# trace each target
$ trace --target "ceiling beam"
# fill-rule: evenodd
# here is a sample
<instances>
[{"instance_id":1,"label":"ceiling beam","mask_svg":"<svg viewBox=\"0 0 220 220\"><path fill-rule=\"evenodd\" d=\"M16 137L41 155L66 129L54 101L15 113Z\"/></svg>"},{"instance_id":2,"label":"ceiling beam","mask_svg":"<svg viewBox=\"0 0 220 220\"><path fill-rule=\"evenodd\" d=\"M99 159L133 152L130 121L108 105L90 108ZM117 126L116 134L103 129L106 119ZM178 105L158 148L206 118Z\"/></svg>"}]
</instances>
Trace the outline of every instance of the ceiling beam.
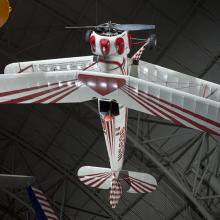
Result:
<instances>
[{"instance_id":1,"label":"ceiling beam","mask_svg":"<svg viewBox=\"0 0 220 220\"><path fill-rule=\"evenodd\" d=\"M127 135L128 140L138 149L144 153L153 163L157 165L157 166L177 188L179 190L183 193L185 197L187 197L198 210L201 214L203 216L208 220L214 220L214 218L193 196L190 191L187 190L176 178L158 159L154 157L154 155L147 150L143 145L138 142L134 135L130 134L130 131Z\"/></svg>"},{"instance_id":2,"label":"ceiling beam","mask_svg":"<svg viewBox=\"0 0 220 220\"><path fill-rule=\"evenodd\" d=\"M101 214L96 212L87 210L88 209L83 209L78 207L72 206L74 205L65 204L65 206L64 204L65 208L73 209L74 210L78 210L76 211L87 213L91 215L107 219L111 218L109 217L111 216L103 215ZM62 204L60 202L56 201L54 202L61 206Z\"/></svg>"},{"instance_id":3,"label":"ceiling beam","mask_svg":"<svg viewBox=\"0 0 220 220\"><path fill-rule=\"evenodd\" d=\"M103 201L98 197L90 190L77 180L72 172L67 168L63 166L58 162L52 158L47 154L43 151L29 143L24 140L21 136L17 135L11 131L4 129L0 129L0 133L5 136L11 139L17 143L23 148L34 154L36 156L40 158L46 163L53 168L59 173L62 175L66 176L66 177L69 181L75 185L85 194L92 200L107 214L113 219L115 219L115 220L120 218L120 216Z\"/></svg>"},{"instance_id":4,"label":"ceiling beam","mask_svg":"<svg viewBox=\"0 0 220 220\"><path fill-rule=\"evenodd\" d=\"M168 49L173 43L175 40L183 30L185 26L189 23L194 15L195 15L196 11L200 5L205 1L203 0L197 0L190 9L186 15L182 20L182 21L176 28L176 29L171 36L166 44L164 45L159 54L156 58L153 63L158 63L160 60L164 55Z\"/></svg>"}]
</instances>

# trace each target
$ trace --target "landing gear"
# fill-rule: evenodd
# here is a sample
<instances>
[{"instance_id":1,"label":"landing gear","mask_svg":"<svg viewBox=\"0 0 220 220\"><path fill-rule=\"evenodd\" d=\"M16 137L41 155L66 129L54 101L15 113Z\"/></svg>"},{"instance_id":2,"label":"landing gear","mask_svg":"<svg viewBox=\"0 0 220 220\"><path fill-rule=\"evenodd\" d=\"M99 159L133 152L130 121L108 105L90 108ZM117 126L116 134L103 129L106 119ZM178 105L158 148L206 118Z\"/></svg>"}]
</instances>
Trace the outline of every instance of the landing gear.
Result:
<instances>
[{"instance_id":1,"label":"landing gear","mask_svg":"<svg viewBox=\"0 0 220 220\"><path fill-rule=\"evenodd\" d=\"M99 110L100 114L104 115L104 119L107 121L111 121L114 116L118 116L119 114L119 106L117 102L113 101L111 101L99 100Z\"/></svg>"},{"instance_id":2,"label":"landing gear","mask_svg":"<svg viewBox=\"0 0 220 220\"><path fill-rule=\"evenodd\" d=\"M157 43L157 39L156 34L151 34L149 37L149 49L154 49L156 47Z\"/></svg>"}]
</instances>

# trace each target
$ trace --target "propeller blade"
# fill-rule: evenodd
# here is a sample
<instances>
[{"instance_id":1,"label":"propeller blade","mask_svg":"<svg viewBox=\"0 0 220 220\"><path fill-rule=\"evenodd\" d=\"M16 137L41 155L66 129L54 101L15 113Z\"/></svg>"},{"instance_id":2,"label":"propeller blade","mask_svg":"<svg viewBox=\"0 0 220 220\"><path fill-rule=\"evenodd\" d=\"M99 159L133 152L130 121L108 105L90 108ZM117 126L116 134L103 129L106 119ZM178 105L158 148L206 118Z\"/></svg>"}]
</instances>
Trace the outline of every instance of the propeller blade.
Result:
<instances>
[{"instance_id":1,"label":"propeller blade","mask_svg":"<svg viewBox=\"0 0 220 220\"><path fill-rule=\"evenodd\" d=\"M125 31L135 31L144 30L148 30L155 29L155 25L139 24L114 24L113 27L114 28L118 30Z\"/></svg>"},{"instance_id":2,"label":"propeller blade","mask_svg":"<svg viewBox=\"0 0 220 220\"><path fill-rule=\"evenodd\" d=\"M86 29L95 28L98 26L67 26L64 28L69 29Z\"/></svg>"}]
</instances>

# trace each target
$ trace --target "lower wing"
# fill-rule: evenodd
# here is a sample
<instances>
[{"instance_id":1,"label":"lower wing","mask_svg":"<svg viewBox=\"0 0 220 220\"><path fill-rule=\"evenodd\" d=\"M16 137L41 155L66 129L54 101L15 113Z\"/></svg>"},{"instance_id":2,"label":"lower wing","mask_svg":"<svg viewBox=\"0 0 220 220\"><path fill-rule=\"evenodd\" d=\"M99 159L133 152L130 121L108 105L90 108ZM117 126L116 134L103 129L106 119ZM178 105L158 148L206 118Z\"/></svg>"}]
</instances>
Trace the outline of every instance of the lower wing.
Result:
<instances>
[{"instance_id":1,"label":"lower wing","mask_svg":"<svg viewBox=\"0 0 220 220\"><path fill-rule=\"evenodd\" d=\"M154 115L171 121L177 124L188 127L204 131L213 134L220 135L220 103L214 100L212 100L172 88L151 82L129 76L119 75L105 73L82 71L63 71L58 72L53 72L29 74L12 74L0 76L0 104L15 103L61 103L84 102L95 98L111 100L115 100L119 103L132 109Z\"/></svg>"}]
</instances>

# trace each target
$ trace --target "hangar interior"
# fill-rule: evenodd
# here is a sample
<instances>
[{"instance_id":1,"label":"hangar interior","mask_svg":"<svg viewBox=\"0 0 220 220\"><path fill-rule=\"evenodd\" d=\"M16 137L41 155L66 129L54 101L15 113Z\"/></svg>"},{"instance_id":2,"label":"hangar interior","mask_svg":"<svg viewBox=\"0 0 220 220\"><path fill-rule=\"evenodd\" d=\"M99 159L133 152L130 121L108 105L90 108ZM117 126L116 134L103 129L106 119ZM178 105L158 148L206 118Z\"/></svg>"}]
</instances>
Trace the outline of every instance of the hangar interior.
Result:
<instances>
[{"instance_id":1,"label":"hangar interior","mask_svg":"<svg viewBox=\"0 0 220 220\"><path fill-rule=\"evenodd\" d=\"M34 185L44 191L55 211L61 220L86 219L97 220L104 219L151 220L220 219L220 141L219 137L176 125L168 121L134 111L129 110L128 130L125 156L124 169L149 173L155 176L158 182L158 187L155 192L148 194L128 194L124 193L116 209L112 209L109 204L107 191L87 187L80 183L77 177L77 170L82 166L87 165L105 167L109 167L109 162L97 107L96 101L77 104L43 105L0 105L0 173L30 175L36 178ZM7 64L14 62L91 55L90 47L85 42L85 30L67 30L65 26L95 25L111 21L117 23L143 23L155 24L158 41L157 49L145 51L142 60L159 65L220 84L220 40L220 5L218 0L167 0L118 0L75 1L61 0L24 0L16 1L10 0L12 11L6 25L0 29L0 69L2 74ZM24 189L14 189L0 188L0 220L29 220L36 219ZM146 38L148 32L135 32L134 37ZM131 55L139 48L134 46Z\"/></svg>"}]
</instances>

